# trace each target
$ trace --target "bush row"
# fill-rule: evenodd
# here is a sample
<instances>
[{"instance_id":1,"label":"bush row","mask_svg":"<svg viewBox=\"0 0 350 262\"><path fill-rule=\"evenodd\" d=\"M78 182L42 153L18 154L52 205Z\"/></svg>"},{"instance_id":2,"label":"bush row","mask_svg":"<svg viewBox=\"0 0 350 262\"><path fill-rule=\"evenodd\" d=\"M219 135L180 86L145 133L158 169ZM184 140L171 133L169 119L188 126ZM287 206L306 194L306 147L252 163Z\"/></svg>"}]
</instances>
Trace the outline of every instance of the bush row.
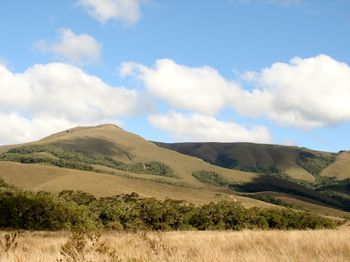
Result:
<instances>
[{"instance_id":1,"label":"bush row","mask_svg":"<svg viewBox=\"0 0 350 262\"><path fill-rule=\"evenodd\" d=\"M35 193L1 186L0 195L0 228L39 230L51 230L80 228L89 229L143 230L230 230L253 229L304 229L335 228L335 223L331 220L308 212L298 212L288 209L279 209L245 208L239 203L224 201L199 206L183 201L168 199L162 201L152 198L141 198L135 193L97 199L88 193L67 190L62 192L57 196L43 192Z\"/></svg>"}]
</instances>

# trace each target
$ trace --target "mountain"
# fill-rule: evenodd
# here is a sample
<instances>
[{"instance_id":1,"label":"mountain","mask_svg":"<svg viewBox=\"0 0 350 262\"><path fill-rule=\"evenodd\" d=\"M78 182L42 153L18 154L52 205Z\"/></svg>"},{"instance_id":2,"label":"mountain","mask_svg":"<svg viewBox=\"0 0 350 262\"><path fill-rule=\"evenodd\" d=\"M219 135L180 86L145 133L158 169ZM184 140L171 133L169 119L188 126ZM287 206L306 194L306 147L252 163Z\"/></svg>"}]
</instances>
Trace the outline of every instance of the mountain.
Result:
<instances>
[{"instance_id":1,"label":"mountain","mask_svg":"<svg viewBox=\"0 0 350 262\"><path fill-rule=\"evenodd\" d=\"M343 209L349 210L350 190L350 152L344 151L337 153L317 151L301 147L263 144L245 143L220 143L216 142L196 143L170 143L152 142L157 145L184 154L197 157L211 164L234 170L248 171L263 174L259 177L254 179L254 182L247 183L243 186L235 187L235 191L240 191L257 196L262 199L268 196L299 205L301 200L304 201L301 206L310 208L310 203L314 204L318 201L332 205L335 205ZM334 199L330 201L323 198L325 195ZM320 207L314 207L313 209L317 211Z\"/></svg>"},{"instance_id":2,"label":"mountain","mask_svg":"<svg viewBox=\"0 0 350 262\"><path fill-rule=\"evenodd\" d=\"M216 187L208 184L204 184L192 176L193 172L203 170L220 173L226 179L231 182L252 181L259 174L226 169L209 164L197 158L191 157L159 147L137 135L127 132L114 125L102 125L94 127L78 127L54 134L36 142L19 145L0 147L0 177L9 183L30 190L58 192L67 189L81 190L92 193L98 196L105 196L126 193L136 192L143 196L164 198L168 197L187 200L197 203L209 202L218 198L232 198L233 192L224 188ZM260 205L266 206L266 203L245 197L234 196L249 206Z\"/></svg>"},{"instance_id":3,"label":"mountain","mask_svg":"<svg viewBox=\"0 0 350 262\"><path fill-rule=\"evenodd\" d=\"M267 144L241 143L172 143L167 143L153 142L157 145L184 154L196 157L214 165L237 170L243 170L264 173L282 172L289 177L299 180L303 180L313 182L321 175L324 169L328 169L327 176L333 176L341 177L340 173L343 171L343 166L340 167L337 174L329 165L334 165L335 160L340 161L337 159L338 154L327 152L322 152L294 146L271 145ZM343 158L343 162L350 164L350 157L345 158L340 155L338 159Z\"/></svg>"},{"instance_id":4,"label":"mountain","mask_svg":"<svg viewBox=\"0 0 350 262\"><path fill-rule=\"evenodd\" d=\"M137 135L128 132L114 125L101 125L93 127L77 127L47 137L41 140L25 144L0 147L0 177L8 183L27 190L58 192L68 189L88 192L98 196L109 196L118 194L135 192L145 197L182 199L195 203L206 203L223 199L241 202L247 207L279 205L312 210L323 214L348 217L350 209L346 181L341 170L347 167L349 157L346 152L339 154L320 152L294 147L240 143L227 144L221 143L205 143L167 144L148 141ZM333 178L333 174L339 179Z\"/></svg>"}]
</instances>

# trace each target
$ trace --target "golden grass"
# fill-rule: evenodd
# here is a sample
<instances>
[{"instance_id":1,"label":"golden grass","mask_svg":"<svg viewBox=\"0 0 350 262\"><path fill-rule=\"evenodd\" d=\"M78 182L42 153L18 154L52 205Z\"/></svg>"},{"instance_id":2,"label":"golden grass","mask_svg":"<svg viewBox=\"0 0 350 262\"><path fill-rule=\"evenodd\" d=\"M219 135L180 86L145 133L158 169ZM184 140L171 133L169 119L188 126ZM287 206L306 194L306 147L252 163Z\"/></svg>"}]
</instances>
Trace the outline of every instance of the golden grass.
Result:
<instances>
[{"instance_id":1,"label":"golden grass","mask_svg":"<svg viewBox=\"0 0 350 262\"><path fill-rule=\"evenodd\" d=\"M271 204L245 197L237 196L231 192L218 187L194 188L185 187L126 177L102 174L98 173L61 168L37 164L24 164L12 162L0 161L0 178L9 184L26 190L39 191L44 191L56 193L66 189L79 190L90 193L98 197L111 196L121 194L128 194L136 192L143 197L154 197L160 199L170 198L180 200L185 200L197 204L202 204L219 201L224 199L229 200L237 200L247 207L259 206L262 207L271 207Z\"/></svg>"},{"instance_id":2,"label":"golden grass","mask_svg":"<svg viewBox=\"0 0 350 262\"><path fill-rule=\"evenodd\" d=\"M314 176L309 173L304 169L299 166L292 166L287 168L286 167L285 173L291 177L295 179L303 180L311 182L313 182L316 180Z\"/></svg>"},{"instance_id":3,"label":"golden grass","mask_svg":"<svg viewBox=\"0 0 350 262\"><path fill-rule=\"evenodd\" d=\"M331 177L335 177L340 180L350 178L350 152L343 152L337 157L335 162L330 165L321 172L321 176Z\"/></svg>"},{"instance_id":4,"label":"golden grass","mask_svg":"<svg viewBox=\"0 0 350 262\"><path fill-rule=\"evenodd\" d=\"M252 231L230 232L191 232L141 233L137 234L112 232L103 234L99 241L102 251L96 251L93 245L88 246L80 257L76 256L77 261L128 261L174 261L178 262L187 261L252 261L256 262L305 261L315 261L319 262L326 261L350 261L350 230L347 228L336 230L299 231ZM62 232L57 233L23 232L18 238L18 244L16 248L10 248L8 252L1 251L0 260L5 262L14 261L56 261L62 257L59 252L62 245L67 242L69 234ZM3 240L5 232L0 234ZM114 255L107 255L108 251Z\"/></svg>"}]
</instances>

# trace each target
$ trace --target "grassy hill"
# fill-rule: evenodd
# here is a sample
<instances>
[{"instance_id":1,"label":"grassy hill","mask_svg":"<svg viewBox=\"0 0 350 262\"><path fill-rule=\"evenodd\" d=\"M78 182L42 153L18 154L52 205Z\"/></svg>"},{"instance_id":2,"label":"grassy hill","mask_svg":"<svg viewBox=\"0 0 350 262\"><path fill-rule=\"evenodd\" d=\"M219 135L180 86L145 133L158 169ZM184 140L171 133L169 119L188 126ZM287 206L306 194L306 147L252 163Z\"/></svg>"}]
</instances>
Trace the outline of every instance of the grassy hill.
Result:
<instances>
[{"instance_id":1,"label":"grassy hill","mask_svg":"<svg viewBox=\"0 0 350 262\"><path fill-rule=\"evenodd\" d=\"M55 134L36 142L12 146L0 147L0 178L11 184L27 189L57 192L66 189L82 190L100 196L104 196L125 193L137 192L141 195L163 198L169 197L177 199L182 199L197 203L210 202L222 197L231 199L234 194L229 190L201 183L190 174L200 170L206 170L220 173L230 182L248 182L260 175L252 173L226 169L212 165L201 160L159 147L152 143L138 136L125 131L114 125L102 125L94 127L78 127ZM171 176L161 176L162 172L147 169L150 163L156 163L155 167L162 166L170 170ZM266 203L235 195L234 199L238 199L249 205L266 206Z\"/></svg>"},{"instance_id":2,"label":"grassy hill","mask_svg":"<svg viewBox=\"0 0 350 262\"><path fill-rule=\"evenodd\" d=\"M321 201L323 206L336 206L341 209L350 210L349 200L350 188L350 152L345 152L336 153L316 151L301 147L246 143L175 143L171 144L167 143L153 142L159 146L192 156L197 157L209 163L219 166L234 170L241 170L264 174L242 185L232 187L234 190L243 192L256 194L260 192L266 193L273 198L282 194L288 195L288 202L301 204L301 206L311 209L316 209L311 205L319 205Z\"/></svg>"},{"instance_id":3,"label":"grassy hill","mask_svg":"<svg viewBox=\"0 0 350 262\"><path fill-rule=\"evenodd\" d=\"M154 142L159 146L185 154L197 157L215 165L231 169L253 171L261 173L265 173L282 172L292 178L312 182L320 175L321 171L334 161L336 154L327 152L321 152L293 146L287 146L249 143L218 143L214 142L210 143L172 143L174 144Z\"/></svg>"},{"instance_id":4,"label":"grassy hill","mask_svg":"<svg viewBox=\"0 0 350 262\"><path fill-rule=\"evenodd\" d=\"M350 152L346 151L339 153L335 161L321 172L321 176L326 177L334 177L339 180L346 179L350 178Z\"/></svg>"},{"instance_id":5,"label":"grassy hill","mask_svg":"<svg viewBox=\"0 0 350 262\"><path fill-rule=\"evenodd\" d=\"M313 151L301 148L270 145L260 145L245 143L230 144L218 143L194 143L169 145L147 141L114 125L102 125L94 127L78 127L61 132L32 143L0 147L0 177L10 184L26 189L41 191L59 192L66 189L81 190L99 196L108 196L136 192L142 196L149 197L181 199L200 204L225 199L242 202L245 206L270 206L284 204L276 199L287 195L289 203L298 202L298 208L318 210L316 206L320 207L319 212L328 215L346 215L350 208L350 200L346 191L347 183L337 183L329 174L327 180L322 180L323 173L337 163L339 157L331 153ZM271 191L270 198L258 198L253 195Z\"/></svg>"}]
</instances>

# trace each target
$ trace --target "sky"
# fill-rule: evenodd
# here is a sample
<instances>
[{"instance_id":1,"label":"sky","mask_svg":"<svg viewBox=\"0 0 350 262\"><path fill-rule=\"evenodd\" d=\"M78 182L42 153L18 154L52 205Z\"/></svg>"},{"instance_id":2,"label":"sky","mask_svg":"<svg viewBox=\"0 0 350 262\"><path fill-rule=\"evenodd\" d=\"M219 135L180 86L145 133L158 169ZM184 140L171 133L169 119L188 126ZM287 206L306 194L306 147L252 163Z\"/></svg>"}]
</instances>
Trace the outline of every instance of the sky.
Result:
<instances>
[{"instance_id":1,"label":"sky","mask_svg":"<svg viewBox=\"0 0 350 262\"><path fill-rule=\"evenodd\" d=\"M113 123L146 139L167 142L201 141L269 143L300 146L334 152L350 149L350 36L350 0L117 0L3 0L0 9L0 145L32 141L71 127Z\"/></svg>"}]
</instances>

